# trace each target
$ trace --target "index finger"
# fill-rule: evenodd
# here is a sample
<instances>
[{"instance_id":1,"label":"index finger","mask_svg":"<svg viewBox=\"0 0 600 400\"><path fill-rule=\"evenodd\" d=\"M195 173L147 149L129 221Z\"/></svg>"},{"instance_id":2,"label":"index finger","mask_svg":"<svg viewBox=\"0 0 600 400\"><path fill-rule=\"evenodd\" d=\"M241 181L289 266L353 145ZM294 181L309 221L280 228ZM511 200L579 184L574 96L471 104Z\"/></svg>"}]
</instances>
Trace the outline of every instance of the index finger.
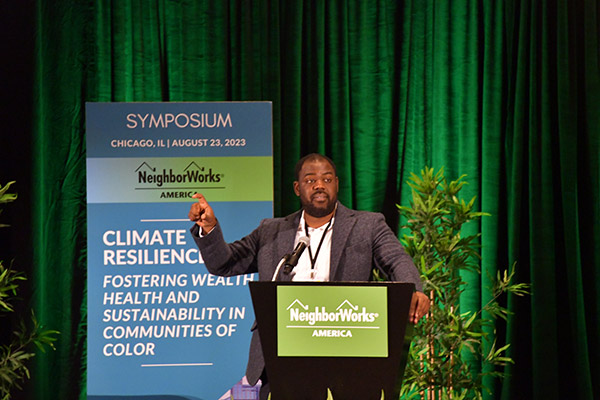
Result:
<instances>
[{"instance_id":1,"label":"index finger","mask_svg":"<svg viewBox=\"0 0 600 400\"><path fill-rule=\"evenodd\" d=\"M204 205L208 205L208 204L204 196L200 193L195 193L191 198L198 199L198 202L204 206Z\"/></svg>"},{"instance_id":2,"label":"index finger","mask_svg":"<svg viewBox=\"0 0 600 400\"><path fill-rule=\"evenodd\" d=\"M412 296L410 305L409 310L409 317L415 316L414 315L417 309L417 296L415 291Z\"/></svg>"}]
</instances>

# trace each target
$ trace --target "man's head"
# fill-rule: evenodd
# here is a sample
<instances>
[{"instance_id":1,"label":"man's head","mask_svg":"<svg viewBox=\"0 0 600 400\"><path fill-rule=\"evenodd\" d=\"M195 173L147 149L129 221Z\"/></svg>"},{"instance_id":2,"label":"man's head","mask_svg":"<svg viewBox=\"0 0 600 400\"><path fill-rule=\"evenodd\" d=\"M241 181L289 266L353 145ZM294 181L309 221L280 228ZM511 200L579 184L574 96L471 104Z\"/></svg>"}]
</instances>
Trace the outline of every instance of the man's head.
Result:
<instances>
[{"instance_id":1,"label":"man's head","mask_svg":"<svg viewBox=\"0 0 600 400\"><path fill-rule=\"evenodd\" d=\"M323 155L312 153L300 159L296 165L295 172L294 191L300 198L302 206L305 212L314 217L319 218L326 216L334 211L337 200L337 196L339 184L335 165L332 160Z\"/></svg>"}]
</instances>

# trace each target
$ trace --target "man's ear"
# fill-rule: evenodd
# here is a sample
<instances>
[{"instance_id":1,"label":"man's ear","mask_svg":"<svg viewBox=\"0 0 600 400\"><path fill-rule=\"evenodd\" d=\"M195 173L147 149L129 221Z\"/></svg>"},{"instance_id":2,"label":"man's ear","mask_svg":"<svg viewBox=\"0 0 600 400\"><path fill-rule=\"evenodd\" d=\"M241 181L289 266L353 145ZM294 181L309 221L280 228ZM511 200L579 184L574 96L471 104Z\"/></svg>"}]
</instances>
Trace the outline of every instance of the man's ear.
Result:
<instances>
[{"instance_id":1,"label":"man's ear","mask_svg":"<svg viewBox=\"0 0 600 400\"><path fill-rule=\"evenodd\" d=\"M296 195L296 196L300 196L299 186L299 182L298 181L294 181L293 184L293 188Z\"/></svg>"},{"instance_id":2,"label":"man's ear","mask_svg":"<svg viewBox=\"0 0 600 400\"><path fill-rule=\"evenodd\" d=\"M337 176L335 177L336 181L336 195L339 191L339 180Z\"/></svg>"}]
</instances>

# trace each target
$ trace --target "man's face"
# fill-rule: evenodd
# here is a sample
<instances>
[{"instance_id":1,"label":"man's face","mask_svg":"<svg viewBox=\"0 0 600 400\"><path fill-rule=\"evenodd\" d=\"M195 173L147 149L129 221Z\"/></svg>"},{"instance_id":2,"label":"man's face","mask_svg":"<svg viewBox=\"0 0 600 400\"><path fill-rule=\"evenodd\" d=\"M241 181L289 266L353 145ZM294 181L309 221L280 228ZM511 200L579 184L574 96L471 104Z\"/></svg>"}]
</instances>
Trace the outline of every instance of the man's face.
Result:
<instances>
[{"instance_id":1,"label":"man's face","mask_svg":"<svg viewBox=\"0 0 600 400\"><path fill-rule=\"evenodd\" d=\"M338 183L338 179L333 168L330 163L325 160L308 160L303 165L299 174L299 181L294 181L294 191L300 198L302 206L306 213L314 217L318 218L326 216L334 210L337 200L337 195L339 187Z\"/></svg>"}]
</instances>

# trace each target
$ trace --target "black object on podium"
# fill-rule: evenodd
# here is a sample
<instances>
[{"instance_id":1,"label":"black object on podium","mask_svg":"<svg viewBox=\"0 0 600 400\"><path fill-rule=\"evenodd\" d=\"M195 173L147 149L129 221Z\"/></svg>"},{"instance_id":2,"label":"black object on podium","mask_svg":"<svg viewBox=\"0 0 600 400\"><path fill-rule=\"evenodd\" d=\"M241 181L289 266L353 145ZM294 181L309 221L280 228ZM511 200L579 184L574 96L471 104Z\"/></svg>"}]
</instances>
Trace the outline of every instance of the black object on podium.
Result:
<instances>
[{"instance_id":1,"label":"black object on podium","mask_svg":"<svg viewBox=\"0 0 600 400\"><path fill-rule=\"evenodd\" d=\"M398 398L414 325L408 322L409 309L414 288L413 283L381 282L250 282L250 289L270 386L272 400L325 400L327 396L327 388L331 390L334 400L379 400L383 391L386 400ZM278 355L277 311L277 288L281 285L294 285L327 287L344 286L387 286L388 334L388 357L377 357L287 356L283 357Z\"/></svg>"}]
</instances>

